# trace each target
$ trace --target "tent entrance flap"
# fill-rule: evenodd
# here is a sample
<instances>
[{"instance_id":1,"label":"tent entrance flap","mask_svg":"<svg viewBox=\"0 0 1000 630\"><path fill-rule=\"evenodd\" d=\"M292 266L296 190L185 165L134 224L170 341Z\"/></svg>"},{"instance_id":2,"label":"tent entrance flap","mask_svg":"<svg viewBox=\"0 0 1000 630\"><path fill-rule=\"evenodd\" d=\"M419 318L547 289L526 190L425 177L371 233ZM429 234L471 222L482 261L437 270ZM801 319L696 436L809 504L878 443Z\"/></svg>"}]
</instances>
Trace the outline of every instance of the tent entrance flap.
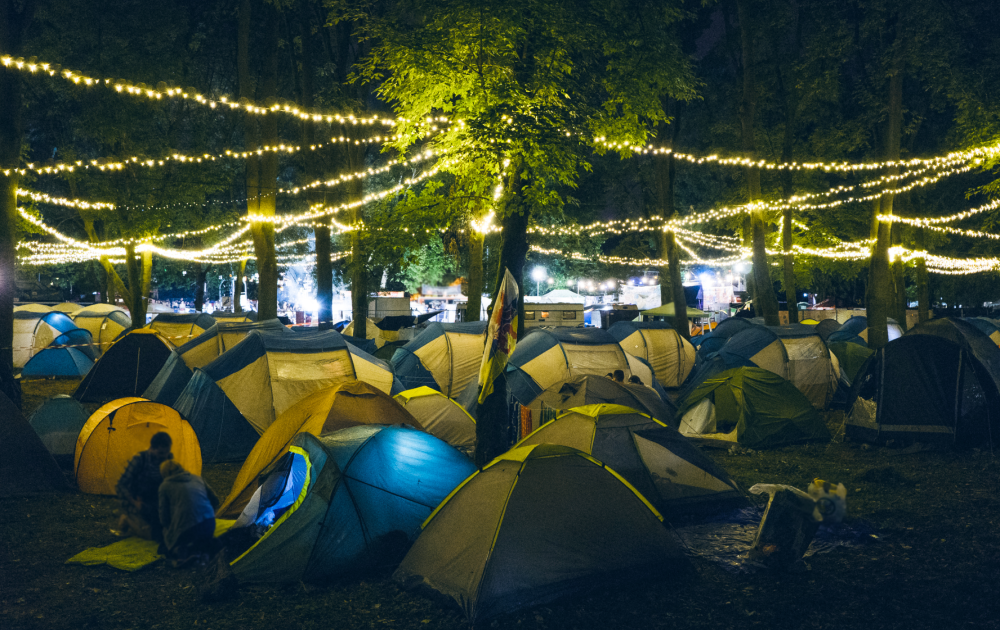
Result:
<instances>
[{"instance_id":1,"label":"tent entrance flap","mask_svg":"<svg viewBox=\"0 0 1000 630\"><path fill-rule=\"evenodd\" d=\"M307 464L305 458L300 454L289 452L279 461L254 494L251 500L238 519L234 527L246 527L252 525L270 527L294 504L301 492L306 481Z\"/></svg>"}]
</instances>

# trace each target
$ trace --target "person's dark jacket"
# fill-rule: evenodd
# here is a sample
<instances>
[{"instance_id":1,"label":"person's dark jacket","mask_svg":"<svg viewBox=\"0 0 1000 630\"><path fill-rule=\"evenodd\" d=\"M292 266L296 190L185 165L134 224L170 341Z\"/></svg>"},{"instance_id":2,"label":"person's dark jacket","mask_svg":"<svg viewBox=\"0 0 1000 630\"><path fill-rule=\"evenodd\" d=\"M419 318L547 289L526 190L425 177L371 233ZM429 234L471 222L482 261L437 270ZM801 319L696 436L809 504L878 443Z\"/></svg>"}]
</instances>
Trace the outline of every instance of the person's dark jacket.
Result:
<instances>
[{"instance_id":1,"label":"person's dark jacket","mask_svg":"<svg viewBox=\"0 0 1000 630\"><path fill-rule=\"evenodd\" d=\"M159 488L159 514L162 527L164 543L168 549L172 549L176 544L179 537L188 529L204 521L214 518L216 508L219 504L219 500L209 486L197 475L185 471L166 478Z\"/></svg>"}]
</instances>

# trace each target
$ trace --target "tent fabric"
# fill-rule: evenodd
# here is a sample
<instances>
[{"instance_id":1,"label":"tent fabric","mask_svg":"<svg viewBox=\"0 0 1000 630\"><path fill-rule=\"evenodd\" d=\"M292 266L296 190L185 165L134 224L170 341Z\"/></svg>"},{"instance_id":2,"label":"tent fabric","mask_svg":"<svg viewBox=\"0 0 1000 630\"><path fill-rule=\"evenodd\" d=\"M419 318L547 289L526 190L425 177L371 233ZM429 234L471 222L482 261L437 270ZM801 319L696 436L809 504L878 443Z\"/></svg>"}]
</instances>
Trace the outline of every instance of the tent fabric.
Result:
<instances>
[{"instance_id":1,"label":"tent fabric","mask_svg":"<svg viewBox=\"0 0 1000 630\"><path fill-rule=\"evenodd\" d=\"M474 453L477 441L475 419L460 405L437 390L425 386L404 391L394 396L394 400L400 404L419 424L424 430L459 450L471 458Z\"/></svg>"},{"instance_id":2,"label":"tent fabric","mask_svg":"<svg viewBox=\"0 0 1000 630\"><path fill-rule=\"evenodd\" d=\"M545 329L537 328L531 330L518 344L510 358L505 372L510 393L523 405L529 405L544 391L555 385L570 381L580 376L589 375L602 376L620 369L625 373L626 380L634 373L646 384L652 386L654 382L652 370L638 358L626 354L614 338L606 331L599 329Z\"/></svg>"},{"instance_id":3,"label":"tent fabric","mask_svg":"<svg viewBox=\"0 0 1000 630\"><path fill-rule=\"evenodd\" d=\"M321 581L395 565L420 531L420 524L449 493L476 469L463 454L429 434L406 427L369 425L336 431L318 438L306 432L295 437L287 455L265 475L260 491L236 524L249 521L261 527L273 522L262 537L250 549L231 563L233 572L241 582L278 583L300 581ZM294 501L286 508L273 509L293 497Z\"/></svg>"},{"instance_id":4,"label":"tent fabric","mask_svg":"<svg viewBox=\"0 0 1000 630\"><path fill-rule=\"evenodd\" d=\"M676 388L681 386L694 367L696 352L693 346L670 325L664 322L617 322L608 329L608 333L617 340L624 351L629 354L640 357L648 362L652 368L656 378L664 388Z\"/></svg>"},{"instance_id":5,"label":"tent fabric","mask_svg":"<svg viewBox=\"0 0 1000 630\"><path fill-rule=\"evenodd\" d=\"M788 359L787 378L804 394L817 409L827 409L837 388L839 377L839 367L835 365L835 356L832 356L826 344L812 327L799 324L770 327L780 339L785 348Z\"/></svg>"},{"instance_id":6,"label":"tent fabric","mask_svg":"<svg viewBox=\"0 0 1000 630\"><path fill-rule=\"evenodd\" d=\"M84 308L83 306L77 303L69 302L66 302L55 305L52 309L53 310L72 315Z\"/></svg>"},{"instance_id":7,"label":"tent fabric","mask_svg":"<svg viewBox=\"0 0 1000 630\"><path fill-rule=\"evenodd\" d=\"M33 356L49 346L62 336L78 329L77 325L66 315L57 311L41 312L23 310L14 312L13 333L13 359L15 368L24 367ZM86 336L76 338L83 339L82 343L86 344ZM66 343L70 339L62 339L59 343Z\"/></svg>"},{"instance_id":8,"label":"tent fabric","mask_svg":"<svg viewBox=\"0 0 1000 630\"><path fill-rule=\"evenodd\" d=\"M72 459L74 455L77 438L89 416L87 410L75 399L66 395L58 395L45 401L31 416L29 423L38 435L45 447L53 457L64 457Z\"/></svg>"},{"instance_id":9,"label":"tent fabric","mask_svg":"<svg viewBox=\"0 0 1000 630\"><path fill-rule=\"evenodd\" d=\"M94 304L74 313L73 318L75 325L80 328L89 331L99 355L105 352L120 335L131 327L131 319L126 311L117 307L106 304Z\"/></svg>"},{"instance_id":10,"label":"tent fabric","mask_svg":"<svg viewBox=\"0 0 1000 630\"><path fill-rule=\"evenodd\" d=\"M198 336L177 348L143 394L143 397L172 406L193 375L193 369L203 367L237 344L253 330L262 329L276 330L284 328L276 318L258 323L252 322L220 321Z\"/></svg>"},{"instance_id":11,"label":"tent fabric","mask_svg":"<svg viewBox=\"0 0 1000 630\"><path fill-rule=\"evenodd\" d=\"M825 342L827 341L829 336L841 329L841 324L836 319L831 318L820 321L815 327L815 332L821 336Z\"/></svg>"},{"instance_id":12,"label":"tent fabric","mask_svg":"<svg viewBox=\"0 0 1000 630\"><path fill-rule=\"evenodd\" d=\"M30 303L26 304L18 305L13 308L14 312L24 312L45 313L53 311L54 309L46 305L35 303Z\"/></svg>"},{"instance_id":13,"label":"tent fabric","mask_svg":"<svg viewBox=\"0 0 1000 630\"><path fill-rule=\"evenodd\" d=\"M652 316L673 317L675 314L675 308L673 302L650 309L645 310L640 312L644 316ZM686 307L687 318L697 318L710 317L711 314L690 306Z\"/></svg>"},{"instance_id":14,"label":"tent fabric","mask_svg":"<svg viewBox=\"0 0 1000 630\"><path fill-rule=\"evenodd\" d=\"M853 384L844 433L850 439L879 443L894 439L897 443L924 442L966 447L992 448L1000 444L1000 350L970 324L956 320L953 326L946 322L924 326L936 320L920 324L901 338L890 342L871 357ZM945 334L926 334L929 330ZM970 333L968 340L962 333Z\"/></svg>"},{"instance_id":15,"label":"tent fabric","mask_svg":"<svg viewBox=\"0 0 1000 630\"><path fill-rule=\"evenodd\" d=\"M828 345L829 346L835 343L849 343L854 345L858 345L867 349L867 340L849 331L837 331L830 334L825 340Z\"/></svg>"},{"instance_id":16,"label":"tent fabric","mask_svg":"<svg viewBox=\"0 0 1000 630\"><path fill-rule=\"evenodd\" d=\"M562 411L577 407L598 404L608 404L619 405L636 409L665 424L676 427L674 406L668 399L664 400L653 390L644 386L626 383L618 383L603 376L586 375L563 383L559 383L541 393L538 399L543 406Z\"/></svg>"},{"instance_id":17,"label":"tent fabric","mask_svg":"<svg viewBox=\"0 0 1000 630\"><path fill-rule=\"evenodd\" d=\"M140 395L145 391L170 357L174 346L153 329L137 329L129 332L107 349L87 374L74 394L75 398L82 402L102 402L108 399Z\"/></svg>"},{"instance_id":18,"label":"tent fabric","mask_svg":"<svg viewBox=\"0 0 1000 630\"><path fill-rule=\"evenodd\" d=\"M258 315L256 311L244 311L240 313L236 313L223 311L215 311L209 315L214 319L221 322L240 323L254 323L258 321Z\"/></svg>"},{"instance_id":19,"label":"tent fabric","mask_svg":"<svg viewBox=\"0 0 1000 630\"><path fill-rule=\"evenodd\" d=\"M170 313L160 313L145 327L158 332L178 347L194 337L199 335L216 324L215 318L203 313L182 314Z\"/></svg>"},{"instance_id":20,"label":"tent fabric","mask_svg":"<svg viewBox=\"0 0 1000 630\"><path fill-rule=\"evenodd\" d=\"M285 454L296 435L306 433L317 436L334 431L355 426L374 424L404 424L423 430L422 425L396 401L369 384L358 381L348 381L314 392L281 414L242 455L245 459L229 494L217 510L220 516L236 517L250 499L255 487L254 482L263 471Z\"/></svg>"},{"instance_id":21,"label":"tent fabric","mask_svg":"<svg viewBox=\"0 0 1000 630\"><path fill-rule=\"evenodd\" d=\"M783 378L788 378L789 370L789 357L784 342L772 331L762 326L755 326L738 332L729 338L726 342L718 351L719 355L728 363L734 365L741 365L747 361L756 366L769 371Z\"/></svg>"},{"instance_id":22,"label":"tent fabric","mask_svg":"<svg viewBox=\"0 0 1000 630\"><path fill-rule=\"evenodd\" d=\"M994 343L1000 346L1000 327L995 324L987 318L974 317L965 320L989 337Z\"/></svg>"},{"instance_id":23,"label":"tent fabric","mask_svg":"<svg viewBox=\"0 0 1000 630\"><path fill-rule=\"evenodd\" d=\"M20 410L6 395L0 392L0 497L9 497L27 493L65 489L66 483L57 463L50 454L41 438L23 416Z\"/></svg>"},{"instance_id":24,"label":"tent fabric","mask_svg":"<svg viewBox=\"0 0 1000 630\"><path fill-rule=\"evenodd\" d=\"M842 341L837 342L830 342L829 347L830 351L838 357L839 362L842 374L846 377L848 386L853 383L864 364L874 352L864 345Z\"/></svg>"},{"instance_id":25,"label":"tent fabric","mask_svg":"<svg viewBox=\"0 0 1000 630\"><path fill-rule=\"evenodd\" d=\"M840 328L838 332L840 335L834 341L845 341L848 334L855 335L864 340L867 345L868 337L868 322L866 316L851 316ZM900 325L894 320L889 318L887 322L888 333L890 342L902 336L904 332Z\"/></svg>"},{"instance_id":26,"label":"tent fabric","mask_svg":"<svg viewBox=\"0 0 1000 630\"><path fill-rule=\"evenodd\" d=\"M820 416L804 395L790 382L766 370L749 366L728 370L704 381L681 402L677 413L682 417L681 432L688 435L715 433L721 434L749 448L764 448L811 440L829 439L829 434ZM705 422L706 412L711 419Z\"/></svg>"},{"instance_id":27,"label":"tent fabric","mask_svg":"<svg viewBox=\"0 0 1000 630\"><path fill-rule=\"evenodd\" d=\"M543 425L520 441L515 447L533 444L549 443L572 447L588 454L614 469L666 517L696 508L718 507L722 504L745 498L728 474L674 429L635 410L624 406L600 404L574 408Z\"/></svg>"},{"instance_id":28,"label":"tent fabric","mask_svg":"<svg viewBox=\"0 0 1000 630\"><path fill-rule=\"evenodd\" d=\"M407 389L425 386L436 388L448 397L455 397L477 378L482 360L487 321L450 324L432 323L403 347L397 348L392 358L394 372Z\"/></svg>"},{"instance_id":29,"label":"tent fabric","mask_svg":"<svg viewBox=\"0 0 1000 630\"><path fill-rule=\"evenodd\" d=\"M284 328L280 330L255 329L235 346L202 368L195 368L193 376L173 405L198 428L211 427L211 433L221 424L237 431L246 421L260 434L284 411L313 392L345 381L358 380L366 382L389 394L402 390L385 363L347 344L339 333L332 330L296 332Z\"/></svg>"},{"instance_id":30,"label":"tent fabric","mask_svg":"<svg viewBox=\"0 0 1000 630\"><path fill-rule=\"evenodd\" d=\"M392 578L405 588L423 591L452 603L475 625L501 614L546 603L572 593L591 589L606 583L672 574L682 576L691 569L686 557L658 514L642 496L610 468L585 453L566 446L543 444L522 446L508 451L468 478L435 511L424 524L423 531Z\"/></svg>"},{"instance_id":31,"label":"tent fabric","mask_svg":"<svg viewBox=\"0 0 1000 630\"><path fill-rule=\"evenodd\" d=\"M80 491L90 494L114 495L116 485L132 457L142 451L148 449L151 437L161 431L171 434L173 458L188 471L197 475L201 475L202 461L198 440L191 426L175 411L167 406L136 397L128 397L113 401L101 407L90 416L80 432L75 446L74 471Z\"/></svg>"},{"instance_id":32,"label":"tent fabric","mask_svg":"<svg viewBox=\"0 0 1000 630\"><path fill-rule=\"evenodd\" d=\"M31 358L21 371L21 378L83 378L94 365L92 359L75 347L51 347L43 350Z\"/></svg>"}]
</instances>

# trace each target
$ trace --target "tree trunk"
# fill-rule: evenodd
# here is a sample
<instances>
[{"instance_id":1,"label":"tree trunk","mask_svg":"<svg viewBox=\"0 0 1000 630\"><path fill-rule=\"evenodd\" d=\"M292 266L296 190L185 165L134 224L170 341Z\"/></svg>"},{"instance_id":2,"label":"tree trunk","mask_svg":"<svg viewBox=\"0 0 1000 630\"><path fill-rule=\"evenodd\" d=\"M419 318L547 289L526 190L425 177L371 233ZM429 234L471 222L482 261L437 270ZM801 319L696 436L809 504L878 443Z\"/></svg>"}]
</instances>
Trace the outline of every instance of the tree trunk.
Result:
<instances>
[{"instance_id":1,"label":"tree trunk","mask_svg":"<svg viewBox=\"0 0 1000 630\"><path fill-rule=\"evenodd\" d=\"M205 297L205 291L208 272L210 265L201 263L197 263L195 296L194 307L197 312L203 312Z\"/></svg>"},{"instance_id":2,"label":"tree trunk","mask_svg":"<svg viewBox=\"0 0 1000 630\"><path fill-rule=\"evenodd\" d=\"M127 242L125 246L126 254L125 259L129 294L126 301L130 314L133 328L141 328L145 326L145 310L141 308L142 295L141 290L141 262L136 253L134 242Z\"/></svg>"},{"instance_id":3,"label":"tree trunk","mask_svg":"<svg viewBox=\"0 0 1000 630\"><path fill-rule=\"evenodd\" d=\"M929 294L928 277L925 258L922 256L916 259L916 274L918 305L918 317L920 323L928 320L930 315L930 303ZM925 230L922 228L918 228L917 235L917 246L920 251L926 251L925 238Z\"/></svg>"},{"instance_id":4,"label":"tree trunk","mask_svg":"<svg viewBox=\"0 0 1000 630\"><path fill-rule=\"evenodd\" d=\"M737 4L742 46L743 86L743 97L740 112L743 150L747 157L753 158L756 153L755 124L757 93L755 70L754 37L750 22L749 0L737 0ZM779 324L778 303L771 280L766 251L766 225L761 211L753 211L751 215L751 227L753 254L754 299L755 312L763 315L766 325L775 326ZM761 199L760 169L754 166L747 166L745 172L748 203Z\"/></svg>"},{"instance_id":5,"label":"tree trunk","mask_svg":"<svg viewBox=\"0 0 1000 630\"><path fill-rule=\"evenodd\" d=\"M247 259L243 258L238 262L237 273L234 284L233 309L233 313L242 313L243 309L241 301L241 297L245 290L245 286L246 284L244 278L246 271Z\"/></svg>"},{"instance_id":6,"label":"tree trunk","mask_svg":"<svg viewBox=\"0 0 1000 630\"><path fill-rule=\"evenodd\" d=\"M906 322L906 303L905 280L905 265L901 257L897 257L892 263L893 300L892 305L891 317L897 321L904 331L907 329ZM901 245L902 240L901 236L902 224L894 224L892 227L891 242L896 246Z\"/></svg>"},{"instance_id":7,"label":"tree trunk","mask_svg":"<svg viewBox=\"0 0 1000 630\"><path fill-rule=\"evenodd\" d=\"M148 301L151 294L152 266L153 268L152 257L152 251L147 250L142 253L141 260L142 265L141 280L141 284L139 288L139 295L136 301L141 311L142 319L144 323L148 309Z\"/></svg>"},{"instance_id":8,"label":"tree trunk","mask_svg":"<svg viewBox=\"0 0 1000 630\"><path fill-rule=\"evenodd\" d=\"M314 229L316 265L317 299L319 310L319 322L320 326L333 323L332 308L333 286L332 244L331 239L330 217L324 217L317 220Z\"/></svg>"},{"instance_id":9,"label":"tree trunk","mask_svg":"<svg viewBox=\"0 0 1000 630\"><path fill-rule=\"evenodd\" d=\"M468 277L468 297L466 313L466 320L471 322L480 320L482 305L483 279L483 255L485 234L474 229L469 229L469 236L470 243Z\"/></svg>"},{"instance_id":10,"label":"tree trunk","mask_svg":"<svg viewBox=\"0 0 1000 630\"><path fill-rule=\"evenodd\" d=\"M357 206L350 211L351 223L354 228L350 234L351 254L352 317L354 324L353 335L362 339L366 338L369 301L368 272L368 255L364 248L363 237L361 229L363 218L363 206ZM349 145L346 149L348 169L352 171L360 170L364 163L364 145L359 146ZM361 181L357 179L352 179L344 184L347 200L358 199L362 196L363 188Z\"/></svg>"},{"instance_id":11,"label":"tree trunk","mask_svg":"<svg viewBox=\"0 0 1000 630\"><path fill-rule=\"evenodd\" d=\"M868 324L868 346L877 351L888 343L887 319L895 299L892 283L889 256L892 223L888 221L876 221L876 241L869 267L869 280L866 298L866 304ZM902 72L898 69L890 76L889 87L889 108L887 124L885 160L899 160L900 151L902 116ZM880 198L880 215L892 216L894 196L889 193ZM888 170L891 175L898 174L898 167Z\"/></svg>"},{"instance_id":12,"label":"tree trunk","mask_svg":"<svg viewBox=\"0 0 1000 630\"><path fill-rule=\"evenodd\" d=\"M792 253L793 238L792 233L792 208L787 208L783 211L782 222L783 279L789 324L798 323L797 294L794 273L794 257ZM797 126L798 91L794 81L783 80L779 67L778 75L779 85L784 96L785 110L785 125L782 152L782 162L787 163L792 162L795 137ZM792 50L792 70L799 57L801 34L799 26L799 8L797 2L791 1L792 18L791 30L793 39ZM787 169L782 172L783 195L787 200L794 195L794 175L792 169Z\"/></svg>"},{"instance_id":13,"label":"tree trunk","mask_svg":"<svg viewBox=\"0 0 1000 630\"><path fill-rule=\"evenodd\" d=\"M673 303L675 308L673 324L678 333L685 338L690 338L690 328L687 317L686 304L680 272L679 253L674 232L660 232L658 242L658 257L668 263L660 268L661 290L661 304ZM675 198L676 165L673 153L668 153L664 158L655 162L659 213L665 222L673 219L676 215ZM660 123L658 133L660 143L668 143L672 150L679 136L680 127L681 105L672 99L665 99L664 106L667 113L673 117L672 124Z\"/></svg>"}]
</instances>

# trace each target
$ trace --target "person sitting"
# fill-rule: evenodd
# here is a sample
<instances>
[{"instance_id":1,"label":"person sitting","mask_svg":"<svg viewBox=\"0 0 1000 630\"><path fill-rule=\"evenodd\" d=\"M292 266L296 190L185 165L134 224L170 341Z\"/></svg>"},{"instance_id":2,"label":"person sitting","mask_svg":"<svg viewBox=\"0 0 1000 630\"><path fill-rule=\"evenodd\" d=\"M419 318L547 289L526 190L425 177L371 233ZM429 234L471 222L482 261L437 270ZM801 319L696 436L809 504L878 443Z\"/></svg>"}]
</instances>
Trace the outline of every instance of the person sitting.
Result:
<instances>
[{"instance_id":1,"label":"person sitting","mask_svg":"<svg viewBox=\"0 0 1000 630\"><path fill-rule=\"evenodd\" d=\"M607 378L610 380L614 380L614 376L613 373L610 372L606 374L606 378Z\"/></svg>"},{"instance_id":2,"label":"person sitting","mask_svg":"<svg viewBox=\"0 0 1000 630\"><path fill-rule=\"evenodd\" d=\"M160 469L161 463L172 459L172 439L168 433L158 432L150 439L150 448L137 454L130 460L116 485L116 494L121 500L122 512L116 527L112 532L120 536L128 536L132 535L159 542L161 535L157 510L158 504L158 490L162 480Z\"/></svg>"},{"instance_id":3,"label":"person sitting","mask_svg":"<svg viewBox=\"0 0 1000 630\"><path fill-rule=\"evenodd\" d=\"M169 460L162 463L160 469L163 481L159 488L159 517L163 532L163 544L173 567L178 567L193 559L199 558L206 562L214 548L215 514L219 501L212 489L198 476L186 471L179 463Z\"/></svg>"},{"instance_id":4,"label":"person sitting","mask_svg":"<svg viewBox=\"0 0 1000 630\"><path fill-rule=\"evenodd\" d=\"M618 383L624 383L624 370L618 369L613 372L613 380Z\"/></svg>"},{"instance_id":5,"label":"person sitting","mask_svg":"<svg viewBox=\"0 0 1000 630\"><path fill-rule=\"evenodd\" d=\"M631 375L628 381L630 384L634 384L643 385L643 383L639 377L635 375Z\"/></svg>"}]
</instances>

